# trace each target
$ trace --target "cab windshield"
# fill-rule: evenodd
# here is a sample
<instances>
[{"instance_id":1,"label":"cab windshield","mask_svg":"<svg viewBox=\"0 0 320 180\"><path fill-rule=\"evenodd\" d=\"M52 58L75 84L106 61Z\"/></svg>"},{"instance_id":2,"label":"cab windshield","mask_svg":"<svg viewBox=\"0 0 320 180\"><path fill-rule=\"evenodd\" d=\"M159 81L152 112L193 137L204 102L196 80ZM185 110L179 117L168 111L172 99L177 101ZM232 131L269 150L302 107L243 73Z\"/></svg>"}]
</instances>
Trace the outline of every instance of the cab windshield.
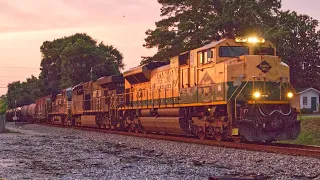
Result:
<instances>
[{"instance_id":1,"label":"cab windshield","mask_svg":"<svg viewBox=\"0 0 320 180\"><path fill-rule=\"evenodd\" d=\"M219 56L222 57L236 57L244 55L248 55L249 53L249 48L246 46L223 46L219 48Z\"/></svg>"},{"instance_id":2,"label":"cab windshield","mask_svg":"<svg viewBox=\"0 0 320 180\"><path fill-rule=\"evenodd\" d=\"M269 55L274 56L274 48L266 47L256 47L254 51L254 55Z\"/></svg>"}]
</instances>

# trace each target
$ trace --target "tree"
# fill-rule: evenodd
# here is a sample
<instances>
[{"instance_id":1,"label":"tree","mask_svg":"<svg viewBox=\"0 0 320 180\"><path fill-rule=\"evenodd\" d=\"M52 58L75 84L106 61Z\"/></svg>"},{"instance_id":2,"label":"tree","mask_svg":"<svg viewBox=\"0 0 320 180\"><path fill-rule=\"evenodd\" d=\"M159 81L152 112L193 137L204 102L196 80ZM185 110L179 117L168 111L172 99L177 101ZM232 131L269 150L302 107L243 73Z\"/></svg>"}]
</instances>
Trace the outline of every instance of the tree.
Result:
<instances>
[{"instance_id":1,"label":"tree","mask_svg":"<svg viewBox=\"0 0 320 180\"><path fill-rule=\"evenodd\" d=\"M290 68L291 78L291 83L298 87L315 87L320 89L319 79L320 77L319 73L320 71L320 52L319 45L320 33L316 29L318 25L318 21L306 15L300 15L295 12L285 11L278 14L277 27L273 29L278 32L275 36L269 38L277 45L278 49L278 55L281 56L283 61L289 64Z\"/></svg>"},{"instance_id":2,"label":"tree","mask_svg":"<svg viewBox=\"0 0 320 180\"><path fill-rule=\"evenodd\" d=\"M98 46L96 40L93 39L85 33L82 34L78 33L74 35L57 39L51 42L49 41L44 42L40 49L42 54L40 79L43 86L43 91L47 94L57 94L64 88L76 85L77 83L90 80L90 71L92 66L94 68L93 73L94 77L99 76L109 75L117 73L124 68L123 60L123 56L117 49L112 46L106 46L101 42Z\"/></svg>"},{"instance_id":3,"label":"tree","mask_svg":"<svg viewBox=\"0 0 320 180\"><path fill-rule=\"evenodd\" d=\"M103 76L107 76L117 74L120 72L117 68L117 62L116 58L114 54L112 54L113 51L120 55L118 51L102 44L100 44L98 48L95 45L89 44L79 38L75 43L66 47L62 53L62 79L61 84L63 88L71 87L81 82L91 81L91 74L90 72L92 67L92 80L96 79Z\"/></svg>"},{"instance_id":4,"label":"tree","mask_svg":"<svg viewBox=\"0 0 320 180\"><path fill-rule=\"evenodd\" d=\"M156 29L146 31L145 47L149 48L158 47L158 52L151 58L144 59L142 63L150 61L168 61L169 58L182 52L199 47L214 40L219 40L225 37L232 37L236 35L241 35L254 32L259 34L263 32L263 29L268 29L276 21L275 17L281 6L280 1L276 0L264 1L266 0L249 0L245 1L241 0L157 0L161 5L162 3L161 16L165 18L157 22L156 23Z\"/></svg>"},{"instance_id":5,"label":"tree","mask_svg":"<svg viewBox=\"0 0 320 180\"><path fill-rule=\"evenodd\" d=\"M5 113L7 109L7 97L4 95L3 94L0 98L0 114L5 114Z\"/></svg>"},{"instance_id":6,"label":"tree","mask_svg":"<svg viewBox=\"0 0 320 180\"><path fill-rule=\"evenodd\" d=\"M10 109L15 107L15 101L17 101L16 107L17 106L18 107L34 103L36 99L44 95L41 91L41 85L39 79L33 76L30 77L32 78L26 78L28 79L24 82L17 81L9 84L8 86L8 90L7 97L8 106Z\"/></svg>"},{"instance_id":7,"label":"tree","mask_svg":"<svg viewBox=\"0 0 320 180\"><path fill-rule=\"evenodd\" d=\"M144 47L149 48L158 47L158 52L152 57L143 57L141 64L147 63L151 61L168 61L170 57L177 55L182 52L202 46L212 41L216 41L228 37L255 35L262 36L273 41L278 48L278 54L291 68L291 78L294 85L302 87L317 85L316 80L319 79L319 69L320 65L319 56L319 32L315 31L319 22L306 15L300 15L295 12L285 11L281 11L281 0L181 0L157 0L162 5L161 12L162 20L158 21L154 30L146 30L146 37Z\"/></svg>"}]
</instances>

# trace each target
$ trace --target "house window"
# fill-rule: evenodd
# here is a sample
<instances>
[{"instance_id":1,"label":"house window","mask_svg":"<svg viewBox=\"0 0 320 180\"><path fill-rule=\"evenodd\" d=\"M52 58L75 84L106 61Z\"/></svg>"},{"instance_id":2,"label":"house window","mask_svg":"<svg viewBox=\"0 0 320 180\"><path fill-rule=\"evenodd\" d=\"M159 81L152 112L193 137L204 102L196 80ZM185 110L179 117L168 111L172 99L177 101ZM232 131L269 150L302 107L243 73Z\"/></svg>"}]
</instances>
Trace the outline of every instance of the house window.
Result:
<instances>
[{"instance_id":1,"label":"house window","mask_svg":"<svg viewBox=\"0 0 320 180\"><path fill-rule=\"evenodd\" d=\"M308 101L307 97L303 97L303 105L308 105Z\"/></svg>"}]
</instances>

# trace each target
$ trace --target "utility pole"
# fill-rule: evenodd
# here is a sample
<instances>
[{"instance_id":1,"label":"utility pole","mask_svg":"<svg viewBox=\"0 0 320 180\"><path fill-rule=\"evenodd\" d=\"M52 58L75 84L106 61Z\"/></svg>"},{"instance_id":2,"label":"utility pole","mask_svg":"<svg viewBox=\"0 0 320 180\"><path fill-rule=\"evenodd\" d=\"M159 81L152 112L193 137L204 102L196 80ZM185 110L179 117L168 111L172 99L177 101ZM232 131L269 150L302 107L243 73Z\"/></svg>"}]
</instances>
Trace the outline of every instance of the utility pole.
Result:
<instances>
[{"instance_id":1,"label":"utility pole","mask_svg":"<svg viewBox=\"0 0 320 180\"><path fill-rule=\"evenodd\" d=\"M92 66L90 71L91 75L91 82L93 78L93 68Z\"/></svg>"},{"instance_id":2,"label":"utility pole","mask_svg":"<svg viewBox=\"0 0 320 180\"><path fill-rule=\"evenodd\" d=\"M15 117L16 115L16 106L17 100L15 100Z\"/></svg>"},{"instance_id":3,"label":"utility pole","mask_svg":"<svg viewBox=\"0 0 320 180\"><path fill-rule=\"evenodd\" d=\"M16 125L18 119L16 115L16 106L17 100L15 100L14 104L15 108L14 106L15 111L15 115L14 115L13 119Z\"/></svg>"}]
</instances>

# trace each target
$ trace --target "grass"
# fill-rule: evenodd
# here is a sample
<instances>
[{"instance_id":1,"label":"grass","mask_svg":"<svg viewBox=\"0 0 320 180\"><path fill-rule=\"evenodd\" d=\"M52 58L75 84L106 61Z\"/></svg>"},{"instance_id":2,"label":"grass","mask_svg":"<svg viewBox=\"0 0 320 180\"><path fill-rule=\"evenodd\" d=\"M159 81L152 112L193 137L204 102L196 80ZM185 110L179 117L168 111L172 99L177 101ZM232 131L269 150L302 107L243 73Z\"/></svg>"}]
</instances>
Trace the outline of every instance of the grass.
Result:
<instances>
[{"instance_id":1,"label":"grass","mask_svg":"<svg viewBox=\"0 0 320 180\"><path fill-rule=\"evenodd\" d=\"M301 121L301 131L297 139L295 140L279 141L282 143L298 144L305 145L313 145L320 146L320 115L303 115L297 118Z\"/></svg>"},{"instance_id":2,"label":"grass","mask_svg":"<svg viewBox=\"0 0 320 180\"><path fill-rule=\"evenodd\" d=\"M20 132L7 129L5 129L4 133L20 133ZM0 180L1 180L1 179L0 178Z\"/></svg>"},{"instance_id":3,"label":"grass","mask_svg":"<svg viewBox=\"0 0 320 180\"><path fill-rule=\"evenodd\" d=\"M305 120L320 120L320 115L298 115L298 119L302 121Z\"/></svg>"}]
</instances>

